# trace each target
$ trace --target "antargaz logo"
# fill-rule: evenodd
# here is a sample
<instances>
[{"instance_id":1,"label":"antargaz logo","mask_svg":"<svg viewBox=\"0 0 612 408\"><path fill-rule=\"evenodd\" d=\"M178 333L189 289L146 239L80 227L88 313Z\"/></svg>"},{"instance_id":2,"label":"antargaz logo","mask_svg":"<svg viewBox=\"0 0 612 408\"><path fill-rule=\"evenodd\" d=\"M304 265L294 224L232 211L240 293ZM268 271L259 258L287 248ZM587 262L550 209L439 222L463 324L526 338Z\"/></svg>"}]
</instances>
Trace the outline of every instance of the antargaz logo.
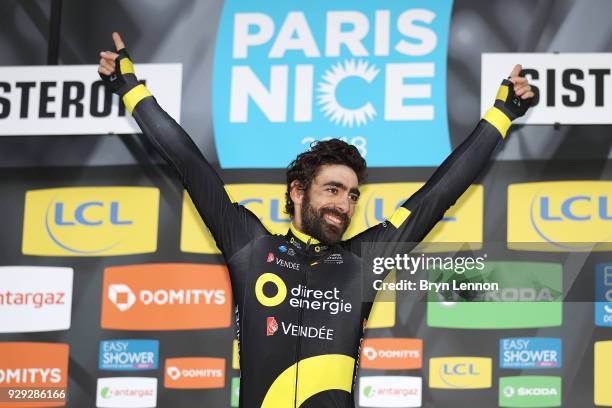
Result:
<instances>
[{"instance_id":1,"label":"antargaz logo","mask_svg":"<svg viewBox=\"0 0 612 408\"><path fill-rule=\"evenodd\" d=\"M73 187L30 191L26 192L22 252L27 255L58 256L97 256L120 255L155 252L157 245L157 236L159 193L158 188L142 187Z\"/></svg>"},{"instance_id":2,"label":"antargaz logo","mask_svg":"<svg viewBox=\"0 0 612 408\"><path fill-rule=\"evenodd\" d=\"M408 3L398 0L377 1L355 0L342 7L328 2L230 0L225 3L218 30L213 75L213 122L221 165L226 168L284 167L313 141L337 136L356 146L372 166L437 166L450 152L446 108L446 52L452 0L433 2L414 0ZM428 135L426 143L422 143L424 135Z\"/></svg>"},{"instance_id":3,"label":"antargaz logo","mask_svg":"<svg viewBox=\"0 0 612 408\"><path fill-rule=\"evenodd\" d=\"M422 402L422 379L419 377L403 376L361 376L359 382L359 406L366 407L420 407Z\"/></svg>"},{"instance_id":4,"label":"antargaz logo","mask_svg":"<svg viewBox=\"0 0 612 408\"><path fill-rule=\"evenodd\" d=\"M96 401L96 407L105 408L114 408L133 407L152 408L157 406L157 378L141 377L112 377L108 378L98 378L97 382Z\"/></svg>"},{"instance_id":5,"label":"antargaz logo","mask_svg":"<svg viewBox=\"0 0 612 408\"><path fill-rule=\"evenodd\" d=\"M1 266L0 271L0 333L10 333L37 332L69 329L71 320L73 277L73 268L53 267Z\"/></svg>"}]
</instances>

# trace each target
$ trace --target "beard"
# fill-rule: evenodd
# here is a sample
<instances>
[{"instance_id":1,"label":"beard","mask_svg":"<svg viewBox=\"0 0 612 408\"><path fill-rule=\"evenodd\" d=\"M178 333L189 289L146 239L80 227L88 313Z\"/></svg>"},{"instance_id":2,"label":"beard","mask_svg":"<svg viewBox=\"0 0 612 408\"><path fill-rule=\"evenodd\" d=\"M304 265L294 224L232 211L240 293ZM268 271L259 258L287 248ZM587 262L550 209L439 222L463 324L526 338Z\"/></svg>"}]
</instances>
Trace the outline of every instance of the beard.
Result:
<instances>
[{"instance_id":1,"label":"beard","mask_svg":"<svg viewBox=\"0 0 612 408\"><path fill-rule=\"evenodd\" d=\"M317 210L312 207L310 203L309 194L307 193L304 198L301 210L302 226L305 233L315 238L326 245L331 245L335 244L341 240L342 236L348 227L350 221L347 215L333 208L321 208ZM325 214L333 215L341 220L340 226L330 224L325 219Z\"/></svg>"}]
</instances>

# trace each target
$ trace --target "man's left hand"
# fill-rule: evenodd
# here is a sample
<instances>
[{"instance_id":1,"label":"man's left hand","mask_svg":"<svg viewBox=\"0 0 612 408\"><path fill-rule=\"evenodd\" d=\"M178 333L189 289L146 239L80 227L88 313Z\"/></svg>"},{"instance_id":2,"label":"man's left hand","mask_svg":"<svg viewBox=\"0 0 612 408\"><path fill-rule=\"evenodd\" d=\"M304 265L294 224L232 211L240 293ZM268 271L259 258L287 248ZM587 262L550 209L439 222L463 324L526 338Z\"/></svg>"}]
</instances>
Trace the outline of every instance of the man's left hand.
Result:
<instances>
[{"instance_id":1,"label":"man's left hand","mask_svg":"<svg viewBox=\"0 0 612 408\"><path fill-rule=\"evenodd\" d=\"M514 93L522 99L524 100L535 96L528 82L528 79L524 77L520 77L519 75L522 70L522 64L517 64L513 69L508 78L511 83L512 81Z\"/></svg>"}]
</instances>

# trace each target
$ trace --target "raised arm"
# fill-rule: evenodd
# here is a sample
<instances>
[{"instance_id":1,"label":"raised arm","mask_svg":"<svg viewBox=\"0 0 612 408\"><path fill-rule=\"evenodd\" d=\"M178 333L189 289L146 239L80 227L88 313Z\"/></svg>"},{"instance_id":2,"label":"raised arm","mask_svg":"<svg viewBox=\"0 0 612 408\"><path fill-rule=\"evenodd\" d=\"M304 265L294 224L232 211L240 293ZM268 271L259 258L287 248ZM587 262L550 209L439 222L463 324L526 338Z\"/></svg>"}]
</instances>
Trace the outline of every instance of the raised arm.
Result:
<instances>
[{"instance_id":1,"label":"raised arm","mask_svg":"<svg viewBox=\"0 0 612 408\"><path fill-rule=\"evenodd\" d=\"M386 222L372 227L348 241L353 252L360 253L362 242L420 242L471 184L489 161L491 155L498 143L504 139L513 120L525 114L534 95L526 79L519 76L522 67L516 64L508 79L503 80L496 97L494 105L483 117L472 132L451 154L438 168L424 186L399 207Z\"/></svg>"},{"instance_id":2,"label":"raised arm","mask_svg":"<svg viewBox=\"0 0 612 408\"><path fill-rule=\"evenodd\" d=\"M242 206L232 203L224 188L222 181L183 128L160 107L156 100L143 84L139 83L132 63L121 38L118 33L112 33L117 53L108 51L101 52L99 72L101 77L111 89L121 97L126 107L133 115L145 135L153 144L165 160L177 171L197 210L211 232L217 244L227 260L251 240L255 237L267 233L259 219Z\"/></svg>"}]
</instances>

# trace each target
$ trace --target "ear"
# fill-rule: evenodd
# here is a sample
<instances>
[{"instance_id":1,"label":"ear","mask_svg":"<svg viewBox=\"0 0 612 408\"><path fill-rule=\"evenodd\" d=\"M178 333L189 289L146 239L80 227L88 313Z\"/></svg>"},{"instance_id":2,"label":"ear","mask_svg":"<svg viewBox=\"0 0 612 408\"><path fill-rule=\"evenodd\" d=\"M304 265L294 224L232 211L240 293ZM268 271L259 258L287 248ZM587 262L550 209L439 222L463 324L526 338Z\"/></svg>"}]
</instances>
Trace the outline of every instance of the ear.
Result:
<instances>
[{"instance_id":1,"label":"ear","mask_svg":"<svg viewBox=\"0 0 612 408\"><path fill-rule=\"evenodd\" d=\"M290 185L290 197L294 204L294 206L301 206L305 193L305 192L301 184L298 180L293 180Z\"/></svg>"}]
</instances>

